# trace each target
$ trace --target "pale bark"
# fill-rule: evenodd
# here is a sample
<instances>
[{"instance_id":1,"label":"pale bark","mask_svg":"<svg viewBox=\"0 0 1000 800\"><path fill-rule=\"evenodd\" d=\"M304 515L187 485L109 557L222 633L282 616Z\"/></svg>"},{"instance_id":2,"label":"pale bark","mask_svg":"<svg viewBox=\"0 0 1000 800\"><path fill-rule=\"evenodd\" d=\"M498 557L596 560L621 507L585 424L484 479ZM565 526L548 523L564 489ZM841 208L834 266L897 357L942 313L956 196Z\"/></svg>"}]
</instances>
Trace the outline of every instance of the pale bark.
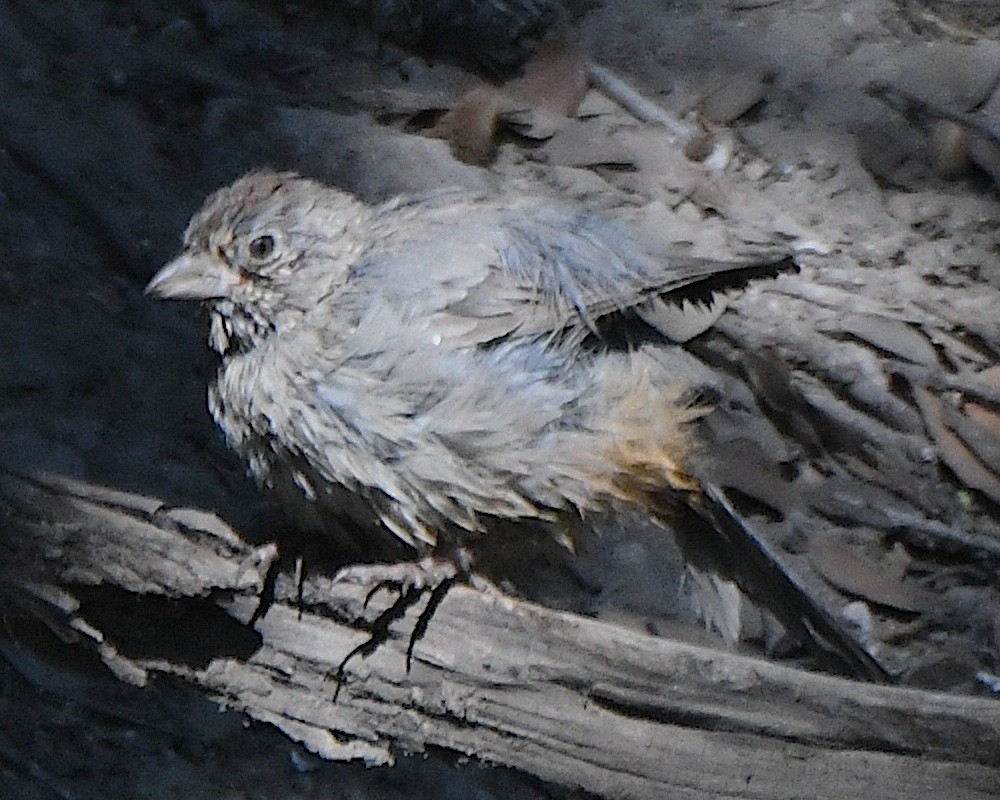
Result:
<instances>
[{"instance_id":1,"label":"pale bark","mask_svg":"<svg viewBox=\"0 0 1000 800\"><path fill-rule=\"evenodd\" d=\"M343 656L366 637L360 617L373 617L387 599L378 594L368 610L362 608L369 588L316 576L306 579L302 612L296 609L293 577L279 577L275 603L254 626L260 644L244 657L221 651L201 664L124 654L115 644L130 631L94 625L73 593L87 586L173 598L176 604L207 597L242 625L258 608L261 577L274 549L247 545L213 515L161 506L160 502L54 477L30 478L6 473L0 495L7 549L3 565L7 603L27 603L39 616L90 643L118 676L141 685L157 674L170 673L204 690L221 704L273 724L326 759L362 758L373 764L391 763L395 754L439 747L613 798L752 796L770 798L877 795L886 798L922 796L991 797L1000 783L1000 707L993 701L852 682L660 638L460 585L447 596L415 650L412 672L405 673L405 648L419 605L394 627L392 638L369 658L351 660L339 699L334 674ZM206 617L204 635L211 642L214 623Z\"/></svg>"}]
</instances>

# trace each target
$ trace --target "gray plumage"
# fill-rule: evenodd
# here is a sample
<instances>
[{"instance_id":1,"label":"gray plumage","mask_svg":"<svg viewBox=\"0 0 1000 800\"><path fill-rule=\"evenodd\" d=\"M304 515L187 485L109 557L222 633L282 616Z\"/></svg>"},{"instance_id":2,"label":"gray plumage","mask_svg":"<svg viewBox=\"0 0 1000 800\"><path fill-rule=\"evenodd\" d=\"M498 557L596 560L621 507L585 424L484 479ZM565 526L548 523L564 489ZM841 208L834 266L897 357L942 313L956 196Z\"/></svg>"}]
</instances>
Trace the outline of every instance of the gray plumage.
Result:
<instances>
[{"instance_id":1,"label":"gray plumage","mask_svg":"<svg viewBox=\"0 0 1000 800\"><path fill-rule=\"evenodd\" d=\"M372 516L413 547L432 544L443 529L480 532L490 517L551 519L559 511L592 509L611 496L630 495L636 480L684 487L685 423L699 413L676 403L680 390L656 358L655 347L612 353L581 346L603 318L717 274L725 266L699 261L666 267L645 253L627 230L599 215L533 198L492 199L454 190L369 207L346 193L289 174L255 173L214 194L190 222L183 254L152 279L150 293L213 301L211 341L223 360L210 392L210 410L233 448L245 456L255 477L289 500L296 495L367 523Z\"/></svg>"},{"instance_id":2,"label":"gray plumage","mask_svg":"<svg viewBox=\"0 0 1000 800\"><path fill-rule=\"evenodd\" d=\"M585 514L624 502L639 504L662 523L676 509L701 522L696 551L712 550L727 573L768 605L791 630L833 652L856 674L878 677L881 671L831 616L779 568L770 549L739 518L714 486L699 486L685 471L690 422L703 412L687 404L655 336L644 344L627 339L630 324L658 324L664 299L687 295L708 303L714 289L796 268L789 260L743 266L695 260L664 262L649 255L628 230L599 215L539 198L487 197L453 189L369 206L346 193L288 173L259 172L214 193L189 223L182 254L154 276L146 290L157 296L208 301L212 309L210 341L222 358L216 381L209 389L209 407L231 446L245 457L256 480L272 488L301 524L338 539L382 528L416 551L461 546L493 530L527 536L540 528L558 538ZM607 346L616 337L629 346Z\"/></svg>"}]
</instances>

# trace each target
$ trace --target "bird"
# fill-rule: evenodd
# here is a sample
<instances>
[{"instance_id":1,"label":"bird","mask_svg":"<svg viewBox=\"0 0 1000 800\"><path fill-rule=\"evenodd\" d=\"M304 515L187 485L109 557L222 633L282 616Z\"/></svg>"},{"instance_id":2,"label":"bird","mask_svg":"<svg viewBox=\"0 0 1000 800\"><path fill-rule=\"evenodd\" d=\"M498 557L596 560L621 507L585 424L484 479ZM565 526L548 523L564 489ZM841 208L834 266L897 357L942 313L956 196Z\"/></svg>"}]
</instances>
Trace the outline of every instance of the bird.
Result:
<instances>
[{"instance_id":1,"label":"bird","mask_svg":"<svg viewBox=\"0 0 1000 800\"><path fill-rule=\"evenodd\" d=\"M156 298L200 301L210 307L209 343L221 360L208 392L208 406L228 445L244 458L254 479L273 492L303 527L367 553L370 540L425 564L460 563L471 547L503 530L515 547L522 530L562 539L590 515L617 503L640 507L669 528L673 519L696 519L718 543L737 584L765 601L791 631L820 638L855 674L878 675L871 657L775 563L772 551L738 516L721 492L687 470L695 422L706 410L662 356L671 345L661 328L665 303L710 304L717 291L798 269L790 257L728 263L692 258L659 258L631 229L595 211L548 197L442 188L370 204L341 189L289 172L257 170L214 192L190 219L179 255L156 272L145 291ZM423 580L410 577L402 594L410 598ZM440 587L455 576L446 570Z\"/></svg>"}]
</instances>

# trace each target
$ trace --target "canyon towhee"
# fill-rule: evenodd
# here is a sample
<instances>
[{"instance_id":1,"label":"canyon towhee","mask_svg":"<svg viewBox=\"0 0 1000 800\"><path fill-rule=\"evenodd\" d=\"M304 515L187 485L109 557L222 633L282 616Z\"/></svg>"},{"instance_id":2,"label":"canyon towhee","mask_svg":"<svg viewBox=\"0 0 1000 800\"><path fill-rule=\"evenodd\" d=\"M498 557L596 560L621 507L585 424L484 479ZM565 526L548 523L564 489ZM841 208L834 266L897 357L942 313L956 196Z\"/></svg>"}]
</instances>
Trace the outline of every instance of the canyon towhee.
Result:
<instances>
[{"instance_id":1,"label":"canyon towhee","mask_svg":"<svg viewBox=\"0 0 1000 800\"><path fill-rule=\"evenodd\" d=\"M155 297L207 300L212 306L210 341L222 362L209 394L209 408L231 447L244 456L255 479L274 490L302 524L331 536L379 528L415 552L451 553L499 528L541 527L559 538L584 515L616 503L639 504L667 526L678 508L693 508L720 536L736 572L761 554L725 501L687 473L691 421L700 415L661 356L665 345L656 328L662 298L681 296L709 303L714 289L796 268L789 260L754 265L656 259L623 227L592 212L535 197L484 197L461 190L444 190L370 206L347 193L288 173L256 172L213 194L189 222L182 254L161 269L146 288ZM734 577L795 632L819 633L867 671L866 656L820 608L803 604L781 571L764 564L765 577Z\"/></svg>"}]
</instances>

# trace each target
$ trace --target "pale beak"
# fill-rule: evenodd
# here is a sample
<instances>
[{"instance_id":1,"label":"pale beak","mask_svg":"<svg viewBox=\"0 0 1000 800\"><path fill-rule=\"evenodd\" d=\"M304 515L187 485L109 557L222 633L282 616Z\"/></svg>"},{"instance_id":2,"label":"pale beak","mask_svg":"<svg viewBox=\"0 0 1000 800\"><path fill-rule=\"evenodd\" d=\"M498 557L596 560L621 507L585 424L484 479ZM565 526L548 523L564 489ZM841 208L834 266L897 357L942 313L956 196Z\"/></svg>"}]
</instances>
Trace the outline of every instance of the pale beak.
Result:
<instances>
[{"instance_id":1,"label":"pale beak","mask_svg":"<svg viewBox=\"0 0 1000 800\"><path fill-rule=\"evenodd\" d=\"M211 257L206 254L183 254L168 263L157 272L145 288L145 294L166 299L190 299L203 300L222 299L229 296L232 288L240 284L242 280L239 271L234 269L221 260Z\"/></svg>"}]
</instances>

